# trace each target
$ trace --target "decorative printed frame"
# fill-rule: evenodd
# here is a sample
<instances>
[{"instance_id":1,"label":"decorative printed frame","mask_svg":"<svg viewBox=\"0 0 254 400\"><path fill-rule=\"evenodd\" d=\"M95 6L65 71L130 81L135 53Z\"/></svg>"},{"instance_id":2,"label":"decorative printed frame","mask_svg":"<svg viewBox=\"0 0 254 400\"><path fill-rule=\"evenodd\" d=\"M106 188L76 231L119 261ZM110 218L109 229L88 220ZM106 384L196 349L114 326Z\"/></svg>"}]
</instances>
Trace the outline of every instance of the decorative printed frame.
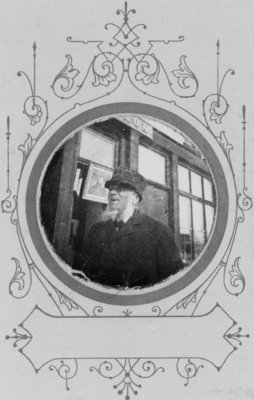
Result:
<instances>
[{"instance_id":1,"label":"decorative printed frame","mask_svg":"<svg viewBox=\"0 0 254 400\"><path fill-rule=\"evenodd\" d=\"M44 147L54 131L85 111L90 103L95 107L103 107L101 101L107 99L109 111L115 109L113 93L121 89L124 75L128 77L129 82L140 95L141 103L149 103L150 97L163 111L163 107L192 121L196 120L199 126L211 135L211 140L219 145L224 154L223 167L231 173L231 191L234 187L235 203L235 219L231 221L226 240L228 243L222 254L216 253L219 259L216 266L203 279L197 279L188 294L174 302L167 307L156 304L144 315L134 315L135 309L117 309L117 318L127 318L129 322L134 318L174 318L185 317L194 318L198 316L198 307L218 274L223 273L223 283L227 292L236 296L242 293L245 287L245 280L239 266L240 257L237 257L232 265L229 260L239 224L244 222L246 212L252 208L252 199L247 195L245 150L246 142L246 107L242 106L243 164L243 176L242 189L238 191L230 155L234 145L228 142L226 132L221 130L218 136L214 132L213 125L217 126L221 125L230 105L222 94L223 83L228 74L233 74L232 70L226 71L220 82L220 42L216 43L217 53L217 93L209 94L203 101L203 120L177 105L167 93L165 97L160 97L157 92L162 93L160 86L163 79L167 82L171 93L180 98L192 98L196 96L199 86L198 80L187 64L185 55L180 56L179 69L171 71L171 75L152 51L158 41L165 44L183 42L184 36L174 40L150 40L148 48L144 53L135 52L141 44L137 29L147 29L144 24L131 26L129 20L135 10L129 10L126 1L123 10L117 10L117 14L124 17L122 25L106 24L105 29L113 28L117 31L109 45L110 51L103 51L103 41L84 41L67 38L67 42L85 45L93 42L99 51L94 57L84 78L78 83L80 71L73 67L72 55L67 54L67 64L57 75L52 84L53 94L62 100L75 98L71 108L56 120L49 123L49 109L46 101L36 94L36 43L33 47L34 75L32 81L23 70L17 75L26 77L32 93L24 102L24 112L30 121L32 127L42 123L42 129L35 140L29 133L26 142L18 147L23 152L23 162L16 190L12 191L10 184L10 117L7 117L7 177L6 198L2 200L2 210L11 215L11 223L16 226L18 236L26 261L22 266L17 258L13 258L17 269L10 283L10 293L13 297L22 298L28 294L32 283L32 277L38 279L56 307L58 315L61 319L78 317L87 318L103 317L111 319L110 315L104 316L104 310L100 302L89 311L82 305L59 289L58 279L52 274L47 275L38 265L32 243L23 234L24 227L22 214L27 213L27 209L23 209L23 204L29 204L22 192L25 176L30 167L34 166L42 145ZM154 360L141 357L118 357L102 360L98 367L92 366L89 370L98 372L102 377L116 381L114 388L128 400L141 387L140 380L151 377L164 368L156 367ZM78 358L48 359L50 371L56 371L66 382L66 388L69 389L68 381L76 375L78 368ZM186 379L186 385L191 378L195 377L203 364L198 364L195 357L167 357L176 359L177 374ZM14 345L21 344L19 351L25 355L25 349L33 339L33 335L25 327L34 311L20 324L18 330L14 330L14 335L8 335L6 339L14 339ZM231 344L232 350L228 356L237 348L233 344L241 343L242 337L246 337L233 319L229 315L230 325L222 337ZM80 93L85 84L89 84L89 78L91 86L101 89L101 94L80 103L76 103L76 95ZM132 105L127 101L117 106L122 112ZM55 148L63 142L64 138L57 139ZM217 308L227 315L225 310L219 304ZM135 305L135 301L131 304L124 302L117 305ZM96 111L91 119L96 119ZM118 371L113 372L117 365ZM117 52L111 52L115 47ZM141 365L141 371L136 371Z\"/></svg>"}]
</instances>

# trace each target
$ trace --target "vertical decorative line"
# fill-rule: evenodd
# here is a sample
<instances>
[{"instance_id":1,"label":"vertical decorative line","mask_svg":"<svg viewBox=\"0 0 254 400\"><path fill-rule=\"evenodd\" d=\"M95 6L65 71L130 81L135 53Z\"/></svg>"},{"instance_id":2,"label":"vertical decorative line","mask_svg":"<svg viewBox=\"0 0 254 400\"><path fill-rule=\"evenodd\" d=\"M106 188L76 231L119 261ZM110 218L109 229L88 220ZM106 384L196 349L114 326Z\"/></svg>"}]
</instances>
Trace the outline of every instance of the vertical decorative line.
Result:
<instances>
[{"instance_id":1,"label":"vertical decorative line","mask_svg":"<svg viewBox=\"0 0 254 400\"><path fill-rule=\"evenodd\" d=\"M125 8L124 13L124 22L127 23L128 21L128 5L126 0L124 4L124 10Z\"/></svg>"},{"instance_id":2,"label":"vertical decorative line","mask_svg":"<svg viewBox=\"0 0 254 400\"><path fill-rule=\"evenodd\" d=\"M219 72L220 64L220 44L219 39L216 44L217 50L216 55L217 53L217 105L219 108L220 104L220 80L219 82L220 76L220 70Z\"/></svg>"},{"instance_id":3,"label":"vertical decorative line","mask_svg":"<svg viewBox=\"0 0 254 400\"><path fill-rule=\"evenodd\" d=\"M194 224L193 207L193 198L191 197L189 197L190 203L191 221L191 252L192 260L194 260L195 254L194 234ZM191 195L192 193L192 188L191 175L191 171L192 170L188 169L189 181L189 189Z\"/></svg>"},{"instance_id":4,"label":"vertical decorative line","mask_svg":"<svg viewBox=\"0 0 254 400\"><path fill-rule=\"evenodd\" d=\"M178 157L174 155L172 157L172 163L168 159L168 164L171 171L169 171L169 175L168 184L173 194L173 207L169 205L169 216L171 213L170 209L171 211L173 208L173 216L174 228L175 238L177 241L177 245L180 251L181 245L180 247L181 242L180 237L180 227L179 206L179 200L180 196L179 189L179 185L178 180L179 182L178 171Z\"/></svg>"},{"instance_id":5,"label":"vertical decorative line","mask_svg":"<svg viewBox=\"0 0 254 400\"><path fill-rule=\"evenodd\" d=\"M243 117L242 121L243 139L243 188L246 188L246 176L245 178L246 170L246 107L244 104L242 107L242 117Z\"/></svg>"},{"instance_id":6,"label":"vertical decorative line","mask_svg":"<svg viewBox=\"0 0 254 400\"><path fill-rule=\"evenodd\" d=\"M7 116L7 128L6 132L7 150L7 167L6 171L7 175L7 185L6 189L7 197L0 202L0 205L3 212L9 213L13 213L15 209L16 205L16 195L15 197L14 195L12 199L12 191L10 185L10 138L11 134L10 129L10 118L11 117ZM12 223L14 223L13 220Z\"/></svg>"},{"instance_id":7,"label":"vertical decorative line","mask_svg":"<svg viewBox=\"0 0 254 400\"><path fill-rule=\"evenodd\" d=\"M202 203L203 221L203 226L204 240L204 244L208 243L207 242L208 237L207 230L206 212L205 194L204 183L204 178L205 177L201 176L202 194Z\"/></svg>"},{"instance_id":8,"label":"vertical decorative line","mask_svg":"<svg viewBox=\"0 0 254 400\"><path fill-rule=\"evenodd\" d=\"M7 129L6 133L7 147L7 191L11 190L10 189L10 138L11 134L10 129L10 118L11 117L7 116Z\"/></svg>"},{"instance_id":9,"label":"vertical decorative line","mask_svg":"<svg viewBox=\"0 0 254 400\"><path fill-rule=\"evenodd\" d=\"M34 42L33 47L33 57L34 63L33 68L34 66L33 87L33 108L35 105L36 88L36 51L37 47L36 46L36 42Z\"/></svg>"}]
</instances>

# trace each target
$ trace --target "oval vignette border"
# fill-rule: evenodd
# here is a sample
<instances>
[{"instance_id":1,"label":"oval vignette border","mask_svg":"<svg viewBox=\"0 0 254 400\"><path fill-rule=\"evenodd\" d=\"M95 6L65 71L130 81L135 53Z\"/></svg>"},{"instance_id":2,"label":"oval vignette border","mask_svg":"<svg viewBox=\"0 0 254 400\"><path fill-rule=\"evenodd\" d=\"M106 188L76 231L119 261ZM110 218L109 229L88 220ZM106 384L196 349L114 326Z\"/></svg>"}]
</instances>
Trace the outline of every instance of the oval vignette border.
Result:
<instances>
[{"instance_id":1,"label":"oval vignette border","mask_svg":"<svg viewBox=\"0 0 254 400\"><path fill-rule=\"evenodd\" d=\"M160 300L173 295L184 289L202 274L202 273L212 261L219 248L227 226L229 209L229 196L227 182L223 169L214 149L197 129L192 125L181 117L171 112L156 106L139 103L114 103L93 108L83 112L75 116L65 123L53 134L42 148L34 163L27 183L25 211L27 219L28 228L33 242L39 255L44 263L59 280L77 293L89 298L103 303L117 305L140 305ZM157 285L153 287L154 290L144 293L127 295L122 295L118 294L113 296L101 291L87 286L74 278L70 275L58 264L49 251L43 238L40 229L37 203L38 199L38 187L45 164L62 141L81 126L97 118L115 114L123 114L123 113L147 115L171 124L180 130L196 144L205 156L212 172L216 187L217 197L217 215L213 233L205 250L188 272L177 280L164 287Z\"/></svg>"}]
</instances>

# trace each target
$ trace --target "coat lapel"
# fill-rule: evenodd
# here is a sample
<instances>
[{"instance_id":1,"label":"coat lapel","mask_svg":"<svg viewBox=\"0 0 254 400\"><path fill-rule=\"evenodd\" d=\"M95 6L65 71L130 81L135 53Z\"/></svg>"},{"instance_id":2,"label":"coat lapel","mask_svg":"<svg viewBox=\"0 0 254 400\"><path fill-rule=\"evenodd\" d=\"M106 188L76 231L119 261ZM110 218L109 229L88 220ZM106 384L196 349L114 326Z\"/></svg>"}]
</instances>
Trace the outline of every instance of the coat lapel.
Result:
<instances>
[{"instance_id":1,"label":"coat lapel","mask_svg":"<svg viewBox=\"0 0 254 400\"><path fill-rule=\"evenodd\" d=\"M133 216L129 219L123 227L118 230L114 230L110 238L109 237L109 242L116 240L125 236L131 235L133 234L135 230L135 226L141 224L142 219L142 215L138 212L135 212Z\"/></svg>"}]
</instances>

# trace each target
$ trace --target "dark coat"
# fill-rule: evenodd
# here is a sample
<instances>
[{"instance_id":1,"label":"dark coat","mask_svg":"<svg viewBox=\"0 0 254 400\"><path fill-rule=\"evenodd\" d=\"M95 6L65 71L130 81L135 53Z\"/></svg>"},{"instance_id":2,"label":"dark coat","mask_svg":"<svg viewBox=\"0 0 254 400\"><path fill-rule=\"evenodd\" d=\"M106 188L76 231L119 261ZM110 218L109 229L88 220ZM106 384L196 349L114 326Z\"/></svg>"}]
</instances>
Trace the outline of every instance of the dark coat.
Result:
<instances>
[{"instance_id":1,"label":"dark coat","mask_svg":"<svg viewBox=\"0 0 254 400\"><path fill-rule=\"evenodd\" d=\"M108 286L119 287L123 287L148 286L161 281L180 270L184 266L179 256L172 232L168 227L143 214L135 213L122 227L117 230L112 220L96 223L90 230L85 245L85 251L83 271L91 280Z\"/></svg>"}]
</instances>

